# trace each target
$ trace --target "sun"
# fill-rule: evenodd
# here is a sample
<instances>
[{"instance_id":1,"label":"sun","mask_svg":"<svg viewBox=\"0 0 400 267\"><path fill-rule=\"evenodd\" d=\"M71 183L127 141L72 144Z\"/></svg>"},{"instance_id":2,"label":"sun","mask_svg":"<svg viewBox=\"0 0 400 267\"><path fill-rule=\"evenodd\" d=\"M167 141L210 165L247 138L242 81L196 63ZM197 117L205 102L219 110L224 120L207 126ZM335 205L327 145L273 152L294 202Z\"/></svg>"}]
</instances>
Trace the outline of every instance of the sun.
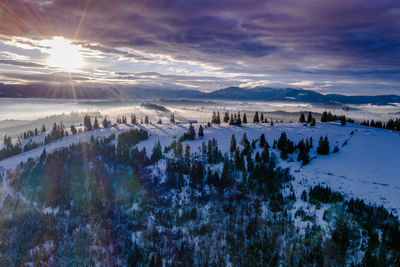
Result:
<instances>
[{"instance_id":1,"label":"sun","mask_svg":"<svg viewBox=\"0 0 400 267\"><path fill-rule=\"evenodd\" d=\"M71 72L79 69L83 67L85 62L83 57L80 51L80 46L72 44L71 41L62 37L53 37L53 40L46 40L46 44L49 48L49 56L47 62L50 66L62 69L62 70Z\"/></svg>"}]
</instances>

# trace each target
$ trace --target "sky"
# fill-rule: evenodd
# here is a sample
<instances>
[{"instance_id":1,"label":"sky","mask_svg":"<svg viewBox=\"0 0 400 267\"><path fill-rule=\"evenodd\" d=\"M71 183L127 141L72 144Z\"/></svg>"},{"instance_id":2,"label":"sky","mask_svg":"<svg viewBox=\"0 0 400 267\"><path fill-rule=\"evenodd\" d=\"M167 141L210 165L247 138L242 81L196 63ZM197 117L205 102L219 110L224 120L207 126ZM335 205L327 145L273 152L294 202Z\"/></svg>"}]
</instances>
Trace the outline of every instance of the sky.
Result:
<instances>
[{"instance_id":1,"label":"sky","mask_svg":"<svg viewBox=\"0 0 400 267\"><path fill-rule=\"evenodd\" d=\"M145 88L188 89L211 91L229 86L251 87L260 86L279 88L301 88L314 90L323 93L337 93L351 95L400 94L400 1L392 0L263 0L163 0L0 0L0 83L13 84L47 83L52 84L69 83L96 86L132 86Z\"/></svg>"}]
</instances>

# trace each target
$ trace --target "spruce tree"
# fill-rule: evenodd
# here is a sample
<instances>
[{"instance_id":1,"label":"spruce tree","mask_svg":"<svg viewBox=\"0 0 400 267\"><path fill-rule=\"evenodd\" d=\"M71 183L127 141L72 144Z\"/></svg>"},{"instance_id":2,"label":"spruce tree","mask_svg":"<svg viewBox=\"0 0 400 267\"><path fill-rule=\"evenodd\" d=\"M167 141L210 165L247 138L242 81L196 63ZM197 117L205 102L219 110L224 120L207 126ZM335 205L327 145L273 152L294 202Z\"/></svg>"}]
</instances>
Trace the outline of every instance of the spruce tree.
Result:
<instances>
[{"instance_id":1,"label":"spruce tree","mask_svg":"<svg viewBox=\"0 0 400 267\"><path fill-rule=\"evenodd\" d=\"M41 133L45 133L46 132L46 128L44 124L43 124L41 129Z\"/></svg>"},{"instance_id":2,"label":"spruce tree","mask_svg":"<svg viewBox=\"0 0 400 267\"><path fill-rule=\"evenodd\" d=\"M108 121L106 117L105 117L103 121L102 122L103 128L108 128L109 124L108 126Z\"/></svg>"},{"instance_id":3,"label":"spruce tree","mask_svg":"<svg viewBox=\"0 0 400 267\"><path fill-rule=\"evenodd\" d=\"M188 134L188 139L193 140L195 140L196 135L194 127L191 122L189 127Z\"/></svg>"},{"instance_id":4,"label":"spruce tree","mask_svg":"<svg viewBox=\"0 0 400 267\"><path fill-rule=\"evenodd\" d=\"M260 122L263 123L264 121L264 117L263 113L261 113L260 118Z\"/></svg>"},{"instance_id":5,"label":"spruce tree","mask_svg":"<svg viewBox=\"0 0 400 267\"><path fill-rule=\"evenodd\" d=\"M307 123L311 123L313 119L312 116L311 112L309 112L308 115L307 119Z\"/></svg>"},{"instance_id":6,"label":"spruce tree","mask_svg":"<svg viewBox=\"0 0 400 267\"><path fill-rule=\"evenodd\" d=\"M321 135L319 142L319 144L317 148L317 153L322 155L326 155L329 154L329 142L327 137L326 135L324 139Z\"/></svg>"},{"instance_id":7,"label":"spruce tree","mask_svg":"<svg viewBox=\"0 0 400 267\"><path fill-rule=\"evenodd\" d=\"M321 118L321 122L327 122L328 120L328 114L325 110L322 114Z\"/></svg>"},{"instance_id":8,"label":"spruce tree","mask_svg":"<svg viewBox=\"0 0 400 267\"><path fill-rule=\"evenodd\" d=\"M204 136L203 127L202 125L199 126L198 135L199 137L203 137Z\"/></svg>"},{"instance_id":9,"label":"spruce tree","mask_svg":"<svg viewBox=\"0 0 400 267\"><path fill-rule=\"evenodd\" d=\"M225 122L223 123L228 123L229 121L229 117L230 119L229 114L229 113L227 110L224 115L223 121Z\"/></svg>"},{"instance_id":10,"label":"spruce tree","mask_svg":"<svg viewBox=\"0 0 400 267\"><path fill-rule=\"evenodd\" d=\"M99 127L99 125L97 117L96 116L93 124L93 128L95 129L98 129Z\"/></svg>"},{"instance_id":11,"label":"spruce tree","mask_svg":"<svg viewBox=\"0 0 400 267\"><path fill-rule=\"evenodd\" d=\"M221 112L217 111L216 124L220 125L221 123L220 113Z\"/></svg>"},{"instance_id":12,"label":"spruce tree","mask_svg":"<svg viewBox=\"0 0 400 267\"><path fill-rule=\"evenodd\" d=\"M253 123L259 123L260 122L258 114L258 111L256 111L253 119Z\"/></svg>"},{"instance_id":13,"label":"spruce tree","mask_svg":"<svg viewBox=\"0 0 400 267\"><path fill-rule=\"evenodd\" d=\"M171 114L170 117L170 122L174 124L175 123L175 119L174 114Z\"/></svg>"},{"instance_id":14,"label":"spruce tree","mask_svg":"<svg viewBox=\"0 0 400 267\"><path fill-rule=\"evenodd\" d=\"M299 120L300 123L302 123L306 122L304 113L302 112L301 112Z\"/></svg>"},{"instance_id":15,"label":"spruce tree","mask_svg":"<svg viewBox=\"0 0 400 267\"><path fill-rule=\"evenodd\" d=\"M243 124L247 124L247 120L246 111L243 116Z\"/></svg>"},{"instance_id":16,"label":"spruce tree","mask_svg":"<svg viewBox=\"0 0 400 267\"><path fill-rule=\"evenodd\" d=\"M264 134L261 134L259 144L261 148L264 148L265 144L266 146L266 142L265 135Z\"/></svg>"},{"instance_id":17,"label":"spruce tree","mask_svg":"<svg viewBox=\"0 0 400 267\"><path fill-rule=\"evenodd\" d=\"M346 125L346 117L345 116L341 116L340 121L341 119L341 124L342 126Z\"/></svg>"},{"instance_id":18,"label":"spruce tree","mask_svg":"<svg viewBox=\"0 0 400 267\"><path fill-rule=\"evenodd\" d=\"M131 114L131 124L137 124L137 119L135 114Z\"/></svg>"},{"instance_id":19,"label":"spruce tree","mask_svg":"<svg viewBox=\"0 0 400 267\"><path fill-rule=\"evenodd\" d=\"M77 132L77 131L76 127L72 124L70 128L71 132L73 133L71 134L76 134Z\"/></svg>"},{"instance_id":20,"label":"spruce tree","mask_svg":"<svg viewBox=\"0 0 400 267\"><path fill-rule=\"evenodd\" d=\"M261 157L264 163L268 163L269 159L269 150L268 145L264 145L263 152L262 150Z\"/></svg>"},{"instance_id":21,"label":"spruce tree","mask_svg":"<svg viewBox=\"0 0 400 267\"><path fill-rule=\"evenodd\" d=\"M237 144L236 143L236 139L233 133L232 135L230 145L230 151L231 153L235 152Z\"/></svg>"}]
</instances>

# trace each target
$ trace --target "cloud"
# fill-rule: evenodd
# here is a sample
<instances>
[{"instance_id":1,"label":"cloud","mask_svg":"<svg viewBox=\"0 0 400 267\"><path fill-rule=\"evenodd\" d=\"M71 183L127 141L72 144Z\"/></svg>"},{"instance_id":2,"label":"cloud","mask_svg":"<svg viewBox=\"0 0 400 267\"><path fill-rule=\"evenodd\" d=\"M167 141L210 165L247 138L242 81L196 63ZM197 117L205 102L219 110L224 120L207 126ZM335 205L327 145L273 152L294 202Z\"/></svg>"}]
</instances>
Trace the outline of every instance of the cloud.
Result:
<instances>
[{"instance_id":1,"label":"cloud","mask_svg":"<svg viewBox=\"0 0 400 267\"><path fill-rule=\"evenodd\" d=\"M23 0L2 0L0 4L1 11L0 22L0 34L7 36L17 36L35 40L60 35L75 40L85 48L107 54L112 54L135 61L152 62L153 58L145 55L158 55L167 56L177 61L188 62L198 62L218 69L218 74L232 74L236 73L265 75L264 80L271 80L286 84L304 81L312 81L316 85L325 80L353 80L361 83L366 76L358 73L370 73L369 81L377 85L383 82L395 83L399 80L398 76L387 72L400 72L400 1L350 0L324 1L320 0L267 0L228 0L206 0L202 1L162 0L137 1L127 0L52 0L31 1ZM251 82L243 79L241 83L256 82L260 79L253 78Z\"/></svg>"},{"instance_id":2,"label":"cloud","mask_svg":"<svg viewBox=\"0 0 400 267\"><path fill-rule=\"evenodd\" d=\"M0 58L0 64L12 65L16 66L32 68L43 68L46 66L44 65L32 62L25 62L14 60L1 60Z\"/></svg>"}]
</instances>

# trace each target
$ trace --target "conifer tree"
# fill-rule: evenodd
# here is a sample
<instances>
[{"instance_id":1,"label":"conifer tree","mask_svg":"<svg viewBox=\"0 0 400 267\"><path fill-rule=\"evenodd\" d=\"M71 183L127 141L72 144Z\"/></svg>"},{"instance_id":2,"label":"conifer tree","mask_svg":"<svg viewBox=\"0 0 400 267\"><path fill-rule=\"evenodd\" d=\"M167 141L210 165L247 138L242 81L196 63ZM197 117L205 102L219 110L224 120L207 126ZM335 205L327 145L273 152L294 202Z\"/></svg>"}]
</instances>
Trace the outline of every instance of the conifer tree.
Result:
<instances>
[{"instance_id":1,"label":"conifer tree","mask_svg":"<svg viewBox=\"0 0 400 267\"><path fill-rule=\"evenodd\" d=\"M233 153L236 149L237 144L236 143L236 139L233 133L232 135L230 145L230 152Z\"/></svg>"},{"instance_id":2,"label":"conifer tree","mask_svg":"<svg viewBox=\"0 0 400 267\"><path fill-rule=\"evenodd\" d=\"M328 120L328 114L325 110L322 114L321 118L321 122L327 122Z\"/></svg>"},{"instance_id":3,"label":"conifer tree","mask_svg":"<svg viewBox=\"0 0 400 267\"><path fill-rule=\"evenodd\" d=\"M108 128L109 124L108 126L108 121L106 117L105 117L103 121L102 122L103 128Z\"/></svg>"},{"instance_id":4,"label":"conifer tree","mask_svg":"<svg viewBox=\"0 0 400 267\"><path fill-rule=\"evenodd\" d=\"M340 121L341 119L341 124L342 126L346 125L346 117L345 116L341 116Z\"/></svg>"},{"instance_id":5,"label":"conifer tree","mask_svg":"<svg viewBox=\"0 0 400 267\"><path fill-rule=\"evenodd\" d=\"M304 113L302 112L301 112L299 120L300 123L302 123L306 122Z\"/></svg>"},{"instance_id":6,"label":"conifer tree","mask_svg":"<svg viewBox=\"0 0 400 267\"><path fill-rule=\"evenodd\" d=\"M261 134L259 144L261 148L264 148L265 144L266 146L266 142L265 135L264 134Z\"/></svg>"},{"instance_id":7,"label":"conifer tree","mask_svg":"<svg viewBox=\"0 0 400 267\"><path fill-rule=\"evenodd\" d=\"M264 117L263 113L261 113L260 118L260 122L263 123L264 121Z\"/></svg>"},{"instance_id":8,"label":"conifer tree","mask_svg":"<svg viewBox=\"0 0 400 267\"><path fill-rule=\"evenodd\" d=\"M256 111L253 119L253 123L259 123L260 122L259 118L258 111Z\"/></svg>"},{"instance_id":9,"label":"conifer tree","mask_svg":"<svg viewBox=\"0 0 400 267\"><path fill-rule=\"evenodd\" d=\"M314 127L316 123L316 122L315 118L312 118L312 120L310 124L311 127Z\"/></svg>"},{"instance_id":10,"label":"conifer tree","mask_svg":"<svg viewBox=\"0 0 400 267\"><path fill-rule=\"evenodd\" d=\"M137 124L137 119L135 114L131 114L131 124Z\"/></svg>"},{"instance_id":11,"label":"conifer tree","mask_svg":"<svg viewBox=\"0 0 400 267\"><path fill-rule=\"evenodd\" d=\"M175 123L175 119L174 114L171 114L170 117L170 122L174 124Z\"/></svg>"},{"instance_id":12,"label":"conifer tree","mask_svg":"<svg viewBox=\"0 0 400 267\"><path fill-rule=\"evenodd\" d=\"M159 139L158 142L156 142L153 148L151 158L152 161L155 162L161 159L162 157L162 149Z\"/></svg>"},{"instance_id":13,"label":"conifer tree","mask_svg":"<svg viewBox=\"0 0 400 267\"><path fill-rule=\"evenodd\" d=\"M203 127L202 125L199 126L198 135L199 137L203 137L204 136Z\"/></svg>"},{"instance_id":14,"label":"conifer tree","mask_svg":"<svg viewBox=\"0 0 400 267\"><path fill-rule=\"evenodd\" d=\"M317 153L322 155L326 155L329 154L329 142L327 137L326 135L324 139L321 135L319 142L319 144L317 148Z\"/></svg>"},{"instance_id":15,"label":"conifer tree","mask_svg":"<svg viewBox=\"0 0 400 267\"><path fill-rule=\"evenodd\" d=\"M93 128L90 117L90 115L85 115L84 119L84 123L85 131L91 131Z\"/></svg>"},{"instance_id":16,"label":"conifer tree","mask_svg":"<svg viewBox=\"0 0 400 267\"><path fill-rule=\"evenodd\" d=\"M247 120L246 111L243 116L243 124L247 124Z\"/></svg>"},{"instance_id":17,"label":"conifer tree","mask_svg":"<svg viewBox=\"0 0 400 267\"><path fill-rule=\"evenodd\" d=\"M146 114L144 121L145 124L149 124L149 118Z\"/></svg>"},{"instance_id":18,"label":"conifer tree","mask_svg":"<svg viewBox=\"0 0 400 267\"><path fill-rule=\"evenodd\" d=\"M313 119L312 116L311 112L309 112L308 115L307 119L307 123L311 123Z\"/></svg>"},{"instance_id":19,"label":"conifer tree","mask_svg":"<svg viewBox=\"0 0 400 267\"><path fill-rule=\"evenodd\" d=\"M99 125L97 117L96 116L93 124L93 128L95 129L98 129L99 127Z\"/></svg>"},{"instance_id":20,"label":"conifer tree","mask_svg":"<svg viewBox=\"0 0 400 267\"><path fill-rule=\"evenodd\" d=\"M221 112L217 111L216 124L220 125L221 123L220 113Z\"/></svg>"},{"instance_id":21,"label":"conifer tree","mask_svg":"<svg viewBox=\"0 0 400 267\"><path fill-rule=\"evenodd\" d=\"M229 113L227 110L224 115L223 121L225 122L223 123L228 123L229 121L229 117L230 119L229 114Z\"/></svg>"},{"instance_id":22,"label":"conifer tree","mask_svg":"<svg viewBox=\"0 0 400 267\"><path fill-rule=\"evenodd\" d=\"M269 149L267 144L265 145L264 146L263 150L261 154L261 159L262 159L264 163L268 163L269 159Z\"/></svg>"},{"instance_id":23,"label":"conifer tree","mask_svg":"<svg viewBox=\"0 0 400 267\"><path fill-rule=\"evenodd\" d=\"M188 136L190 140L195 140L196 135L194 127L191 122L189 128L188 133L189 135Z\"/></svg>"},{"instance_id":24,"label":"conifer tree","mask_svg":"<svg viewBox=\"0 0 400 267\"><path fill-rule=\"evenodd\" d=\"M41 133L45 133L46 132L46 128L44 124L43 124L41 129Z\"/></svg>"},{"instance_id":25,"label":"conifer tree","mask_svg":"<svg viewBox=\"0 0 400 267\"><path fill-rule=\"evenodd\" d=\"M72 124L70 128L70 129L72 133L72 134L76 134L77 133L77 129L76 129L75 125Z\"/></svg>"}]
</instances>

